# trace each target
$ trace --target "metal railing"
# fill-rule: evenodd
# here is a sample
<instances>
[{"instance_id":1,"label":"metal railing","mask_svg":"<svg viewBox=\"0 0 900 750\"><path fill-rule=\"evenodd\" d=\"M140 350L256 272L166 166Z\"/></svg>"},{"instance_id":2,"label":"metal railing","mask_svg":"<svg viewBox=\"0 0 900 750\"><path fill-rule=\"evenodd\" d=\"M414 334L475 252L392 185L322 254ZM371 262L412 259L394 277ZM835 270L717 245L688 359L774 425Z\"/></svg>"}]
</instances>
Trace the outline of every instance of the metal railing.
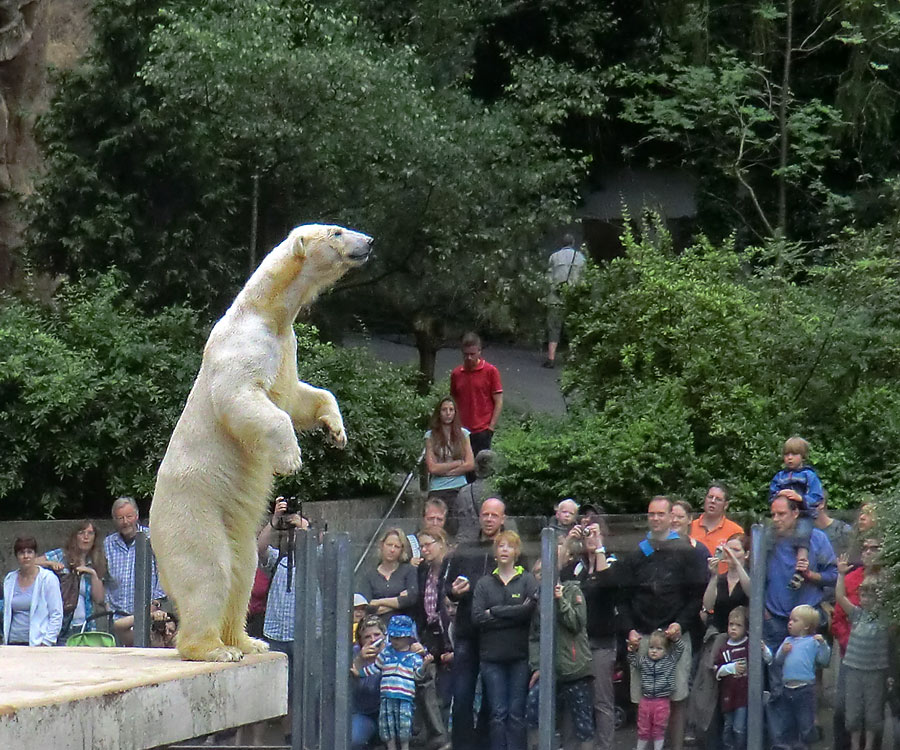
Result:
<instances>
[{"instance_id":1,"label":"metal railing","mask_svg":"<svg viewBox=\"0 0 900 750\"><path fill-rule=\"evenodd\" d=\"M351 709L350 682L353 576L351 535L346 532L324 533L311 529L296 531L293 578L295 602L293 655L292 750L350 750ZM556 750L556 687L554 657L556 650L556 603L554 592L557 576L557 531L546 527L540 533L541 582L539 591L540 645L540 673L538 750ZM135 569L135 646L149 646L150 620L149 614L152 555L147 535L138 533ZM755 523L751 530L752 547L750 571L751 582L749 635L751 644L762 643L766 553L763 527ZM764 739L763 703L764 671L761 648L749 649L748 750L762 750Z\"/></svg>"}]
</instances>

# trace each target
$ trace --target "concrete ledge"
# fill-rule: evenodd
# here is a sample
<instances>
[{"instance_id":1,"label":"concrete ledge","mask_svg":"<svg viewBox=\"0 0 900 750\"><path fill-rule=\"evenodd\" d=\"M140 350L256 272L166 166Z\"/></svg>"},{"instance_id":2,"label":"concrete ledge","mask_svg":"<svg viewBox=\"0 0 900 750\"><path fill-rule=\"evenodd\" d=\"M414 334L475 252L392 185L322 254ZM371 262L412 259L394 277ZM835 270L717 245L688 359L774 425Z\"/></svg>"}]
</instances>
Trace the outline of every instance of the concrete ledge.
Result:
<instances>
[{"instance_id":1,"label":"concrete ledge","mask_svg":"<svg viewBox=\"0 0 900 750\"><path fill-rule=\"evenodd\" d=\"M52 748L56 750L137 750L188 739L219 730L279 716L287 709L287 658L276 653L245 657L241 663L182 662L173 649L39 648L0 646L0 748Z\"/></svg>"}]
</instances>

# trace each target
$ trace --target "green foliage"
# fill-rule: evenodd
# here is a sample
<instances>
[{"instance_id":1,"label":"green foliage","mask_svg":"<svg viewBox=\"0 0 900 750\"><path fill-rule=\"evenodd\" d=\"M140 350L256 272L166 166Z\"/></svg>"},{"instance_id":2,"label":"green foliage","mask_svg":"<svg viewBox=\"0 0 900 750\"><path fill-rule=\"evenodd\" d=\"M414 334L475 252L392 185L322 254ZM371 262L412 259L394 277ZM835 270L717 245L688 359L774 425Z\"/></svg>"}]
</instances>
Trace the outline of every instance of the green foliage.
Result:
<instances>
[{"instance_id":1,"label":"green foliage","mask_svg":"<svg viewBox=\"0 0 900 750\"><path fill-rule=\"evenodd\" d=\"M128 493L147 500L152 495L156 470L199 366L205 332L197 314L185 307L172 307L148 317L126 296L121 279L109 274L93 282L67 288L50 311L5 297L0 302L0 439L6 447L0 473L0 493L6 518L61 517L107 513L111 496ZM298 326L301 376L336 393L345 415L350 443L345 453L325 446L322 436L300 436L305 458L303 472L285 482L285 487L311 500L391 490L395 474L409 470L421 445L420 434L410 427L422 421L428 407L415 395L412 372L380 364L362 350L339 350L319 342L314 328Z\"/></svg>"},{"instance_id":2,"label":"green foliage","mask_svg":"<svg viewBox=\"0 0 900 750\"><path fill-rule=\"evenodd\" d=\"M417 320L430 315L472 326L472 313L511 329L522 300L518 281L536 262L536 238L569 215L581 166L578 156L564 149L552 129L505 102L486 106L437 73L436 49L402 41L384 42L369 21L339 4L299 4L282 0L196 3L172 0L140 5L130 0L97 0L97 42L87 66L63 78L41 132L49 154L48 172L34 200L29 252L37 267L79 278L116 266L141 294L141 305L153 310L180 300L216 312L224 308L245 275L250 252L242 247L251 230L251 184L259 176L259 256L299 222L332 221L362 229L378 238L378 251L365 272L344 282L354 292L323 301L321 308L336 317L364 316L411 332ZM475 6L440 13L462 36L447 40L446 56L467 47ZM438 29L430 19L428 38ZM472 294L483 302L468 306Z\"/></svg>"},{"instance_id":3,"label":"green foliage","mask_svg":"<svg viewBox=\"0 0 900 750\"><path fill-rule=\"evenodd\" d=\"M152 492L156 466L198 368L202 343L196 314L185 308L171 308L151 318L140 313L123 295L121 281L107 275L94 284L66 289L52 312L5 298L0 305L0 430L5 448L0 483L4 517L27 518L107 513L110 495L129 494L146 497Z\"/></svg>"},{"instance_id":4,"label":"green foliage","mask_svg":"<svg viewBox=\"0 0 900 750\"><path fill-rule=\"evenodd\" d=\"M816 99L792 101L785 125L789 139L790 149L784 162L780 151L782 126L779 120L780 99L772 97L773 83L771 72L765 65L743 59L735 51L721 48L711 52L702 65L682 64L670 59L664 62L662 72L652 74L636 73L629 77L636 93L626 100L623 115L626 120L646 126L646 139L680 145L684 164L706 175L720 174L746 192L755 217L753 223L769 236L776 231L775 187L777 178L782 178L794 191L794 206L821 202L822 174L838 155L833 132L842 125L839 110ZM732 199L721 195L720 199L726 204Z\"/></svg>"},{"instance_id":5,"label":"green foliage","mask_svg":"<svg viewBox=\"0 0 900 750\"><path fill-rule=\"evenodd\" d=\"M777 234L823 242L831 230L876 209L866 200L867 194L897 173L900 163L892 157L885 158L885 144L897 137L897 97L887 92L896 90L900 20L892 3L844 0L826 5L764 0L711 9L706 0L663 3L651 26L661 28L658 56L629 60L619 81L624 119L637 124L643 130L622 140L625 157L674 162L696 173L702 186L702 223L708 229L741 226L751 237L770 237Z\"/></svg>"},{"instance_id":6,"label":"green foliage","mask_svg":"<svg viewBox=\"0 0 900 750\"><path fill-rule=\"evenodd\" d=\"M883 535L882 548L880 558L887 582L882 591L883 600L894 623L900 616L900 587L896 583L900 578L900 493L895 485L885 499L878 502L878 526Z\"/></svg>"},{"instance_id":7,"label":"green foliage","mask_svg":"<svg viewBox=\"0 0 900 750\"><path fill-rule=\"evenodd\" d=\"M649 495L667 492L674 487L699 487L702 482L700 463L694 452L687 415L680 401L663 392L635 393L629 402L612 404L597 415L579 412L565 419L529 419L519 426L499 432L496 441L504 465L494 484L516 514L543 513L564 497L600 504L609 512L636 512Z\"/></svg>"},{"instance_id":8,"label":"green foliage","mask_svg":"<svg viewBox=\"0 0 900 750\"><path fill-rule=\"evenodd\" d=\"M162 115L159 95L136 75L147 58L150 32L160 21L160 7L190 4L182 0L139 2L133 0L102 0L92 5L94 42L85 65L57 76L51 110L40 119L37 134L43 146L47 169L29 203L30 219L27 236L27 254L37 268L79 279L117 267L140 295L141 306L151 309L188 301L194 306L223 310L247 272L247 250L241 247L248 235L246 215L250 180L220 142L198 136L191 127L194 113L187 109Z\"/></svg>"},{"instance_id":9,"label":"green foliage","mask_svg":"<svg viewBox=\"0 0 900 750\"><path fill-rule=\"evenodd\" d=\"M571 418L546 430L529 425L506 438L510 460L501 482L517 500L571 494L576 487L599 493L593 499L620 510L638 511L649 495L663 491L696 498L710 480L723 480L733 487L736 508L765 508L767 482L779 467L781 441L799 432L812 442L812 457L835 508L852 504L855 492L883 490L893 480L900 443L900 388L896 385L900 367L900 265L890 249L891 232L843 235L835 244L833 264L808 271L797 248L775 242L739 253L729 242L717 246L703 239L680 255L673 252L666 231L659 224L643 226L642 240L625 233L626 256L592 269L569 297L570 364L564 374L564 387L579 405Z\"/></svg>"},{"instance_id":10,"label":"green foliage","mask_svg":"<svg viewBox=\"0 0 900 750\"><path fill-rule=\"evenodd\" d=\"M343 224L362 227L378 239L379 247L364 279L345 283L358 293L339 299L343 314L378 309L409 331L422 315L460 316L471 326L471 309L460 304L467 293L476 293L486 302L476 308L484 317L507 318L519 273L532 261L521 249L534 247L534 236L568 214L576 175L567 155L550 132L502 104L486 108L452 85L434 86L431 68L414 46L383 44L361 18L324 7L243 0L170 14L152 37L152 55L140 76L162 96L162 114L188 109L194 113L194 129L244 155L273 198L265 209L271 217L327 216Z\"/></svg>"},{"instance_id":11,"label":"green foliage","mask_svg":"<svg viewBox=\"0 0 900 750\"><path fill-rule=\"evenodd\" d=\"M301 339L298 343L298 372L302 380L331 389L340 404L348 436L347 449L338 452L323 440L300 436L304 465L298 474L279 480L279 488L306 499L346 498L394 491L396 478L412 470L422 449L425 422L435 398L416 395L417 376L411 368L393 366L379 362L364 349L340 349L320 342L308 334L312 329L300 327Z\"/></svg>"}]
</instances>

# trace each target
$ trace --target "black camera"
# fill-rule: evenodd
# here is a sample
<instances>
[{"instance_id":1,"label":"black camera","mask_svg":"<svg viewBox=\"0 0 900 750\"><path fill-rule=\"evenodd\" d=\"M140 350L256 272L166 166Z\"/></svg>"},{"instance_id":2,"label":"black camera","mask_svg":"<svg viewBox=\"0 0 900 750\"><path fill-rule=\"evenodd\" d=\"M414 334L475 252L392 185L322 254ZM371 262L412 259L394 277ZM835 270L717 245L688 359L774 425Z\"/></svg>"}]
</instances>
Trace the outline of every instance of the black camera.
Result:
<instances>
[{"instance_id":1,"label":"black camera","mask_svg":"<svg viewBox=\"0 0 900 750\"><path fill-rule=\"evenodd\" d=\"M297 513L302 514L302 502L297 496L288 496L275 498L270 505L270 514L274 514L275 508L279 501L284 501L287 507L283 515L291 515Z\"/></svg>"},{"instance_id":2,"label":"black camera","mask_svg":"<svg viewBox=\"0 0 900 750\"><path fill-rule=\"evenodd\" d=\"M302 516L302 502L297 496L287 496L274 499L270 508L270 512L273 516L272 526L277 530L282 531L287 530L291 525L286 519L289 515L298 514ZM276 520L274 518L275 508L279 501L284 501L287 507L283 515Z\"/></svg>"}]
</instances>

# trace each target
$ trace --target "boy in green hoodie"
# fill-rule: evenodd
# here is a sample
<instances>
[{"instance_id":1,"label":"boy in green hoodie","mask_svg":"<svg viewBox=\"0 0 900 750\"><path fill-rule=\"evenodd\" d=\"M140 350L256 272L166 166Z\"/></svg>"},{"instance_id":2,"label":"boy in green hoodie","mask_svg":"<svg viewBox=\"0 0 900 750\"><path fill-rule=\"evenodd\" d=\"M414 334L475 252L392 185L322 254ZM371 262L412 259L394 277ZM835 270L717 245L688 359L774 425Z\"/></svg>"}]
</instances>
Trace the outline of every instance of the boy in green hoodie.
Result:
<instances>
[{"instance_id":1,"label":"boy in green hoodie","mask_svg":"<svg viewBox=\"0 0 900 750\"><path fill-rule=\"evenodd\" d=\"M595 730L593 705L594 697L590 645L587 633L587 610L583 594L577 581L558 582L559 569L581 556L581 541L573 538L562 539L558 549L555 593L556 613L556 648L554 660L556 679L557 716L561 717L562 750L592 750ZM538 716L538 701L540 626L539 610L534 612L529 642L529 662L533 671L528 699L527 714L529 725L536 728ZM540 579L540 560L531 571Z\"/></svg>"}]
</instances>

